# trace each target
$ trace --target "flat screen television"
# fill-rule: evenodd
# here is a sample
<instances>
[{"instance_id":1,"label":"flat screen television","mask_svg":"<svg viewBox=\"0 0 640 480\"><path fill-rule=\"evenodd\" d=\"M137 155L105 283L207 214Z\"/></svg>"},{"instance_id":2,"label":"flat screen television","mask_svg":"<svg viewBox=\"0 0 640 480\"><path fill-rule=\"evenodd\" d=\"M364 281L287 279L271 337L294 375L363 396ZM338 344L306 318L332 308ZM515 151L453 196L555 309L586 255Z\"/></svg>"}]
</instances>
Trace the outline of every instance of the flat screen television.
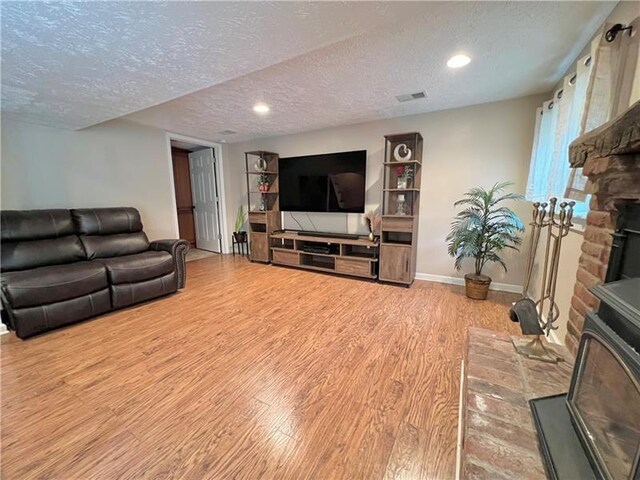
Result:
<instances>
[{"instance_id":1,"label":"flat screen television","mask_svg":"<svg viewBox=\"0 0 640 480\"><path fill-rule=\"evenodd\" d=\"M366 150L284 158L279 159L280 210L298 212L330 212L363 213L365 200L366 160Z\"/></svg>"}]
</instances>

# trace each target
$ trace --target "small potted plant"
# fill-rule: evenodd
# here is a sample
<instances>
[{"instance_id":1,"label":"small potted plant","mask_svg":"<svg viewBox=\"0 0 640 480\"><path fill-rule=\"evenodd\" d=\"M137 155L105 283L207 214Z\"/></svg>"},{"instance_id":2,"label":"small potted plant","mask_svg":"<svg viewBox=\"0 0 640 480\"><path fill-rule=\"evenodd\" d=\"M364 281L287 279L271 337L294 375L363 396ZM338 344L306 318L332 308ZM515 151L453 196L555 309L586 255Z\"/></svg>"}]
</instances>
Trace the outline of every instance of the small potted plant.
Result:
<instances>
[{"instance_id":1,"label":"small potted plant","mask_svg":"<svg viewBox=\"0 0 640 480\"><path fill-rule=\"evenodd\" d=\"M455 202L454 206L465 206L464 210L458 213L451 225L451 230L446 239L449 243L448 248L448 253L455 258L455 269L460 271L464 258L474 258L474 273L465 275L466 296L473 299L486 299L491 281L490 277L482 274L483 269L488 262L498 262L506 272L507 268L505 262L498 254L506 248L518 251L521 240L518 234L524 231L524 226L517 214L507 207L501 206L502 202L510 200L518 201L523 200L523 196L515 193L501 193L507 188L511 186L510 182L496 183L491 189L474 188L465 193L465 198Z\"/></svg>"},{"instance_id":2,"label":"small potted plant","mask_svg":"<svg viewBox=\"0 0 640 480\"><path fill-rule=\"evenodd\" d=\"M406 189L410 187L410 184L412 172L412 168L409 164L405 166L400 166L396 167L397 181L397 189Z\"/></svg>"},{"instance_id":3,"label":"small potted plant","mask_svg":"<svg viewBox=\"0 0 640 480\"><path fill-rule=\"evenodd\" d=\"M236 243L246 243L247 239L247 232L243 230L246 220L246 214L244 210L242 205L238 208L233 235L235 239Z\"/></svg>"}]
</instances>

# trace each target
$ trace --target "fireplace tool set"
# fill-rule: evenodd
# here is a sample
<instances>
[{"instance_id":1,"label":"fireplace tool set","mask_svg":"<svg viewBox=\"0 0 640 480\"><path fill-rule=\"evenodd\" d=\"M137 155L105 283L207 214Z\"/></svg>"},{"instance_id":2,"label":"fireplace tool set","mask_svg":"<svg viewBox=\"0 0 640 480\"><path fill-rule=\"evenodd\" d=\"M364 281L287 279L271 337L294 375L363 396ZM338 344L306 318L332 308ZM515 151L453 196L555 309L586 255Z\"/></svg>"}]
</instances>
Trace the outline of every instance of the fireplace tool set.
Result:
<instances>
[{"instance_id":1,"label":"fireplace tool set","mask_svg":"<svg viewBox=\"0 0 640 480\"><path fill-rule=\"evenodd\" d=\"M549 343L543 341L542 335L548 335L559 327L553 325L559 315L559 310L555 300L555 295L562 239L567 235L572 224L574 202L562 202L557 206L557 200L554 196L547 202L541 203L537 202L533 204L533 218L531 224L531 240L529 246L522 298L513 304L510 313L511 320L519 322L524 335L534 335L534 339L512 340L517 352L526 357L555 364L563 359ZM529 297L529 289L534 268L539 241L543 230L546 230L546 240L542 270L540 298L535 301Z\"/></svg>"}]
</instances>

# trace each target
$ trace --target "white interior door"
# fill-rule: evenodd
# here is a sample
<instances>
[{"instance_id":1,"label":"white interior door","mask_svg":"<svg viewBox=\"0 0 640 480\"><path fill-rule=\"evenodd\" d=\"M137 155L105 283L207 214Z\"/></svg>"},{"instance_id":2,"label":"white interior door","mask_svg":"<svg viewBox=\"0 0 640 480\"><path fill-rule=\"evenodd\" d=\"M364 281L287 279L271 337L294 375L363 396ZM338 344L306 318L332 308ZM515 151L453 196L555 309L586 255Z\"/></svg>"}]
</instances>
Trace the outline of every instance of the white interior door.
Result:
<instances>
[{"instance_id":1,"label":"white interior door","mask_svg":"<svg viewBox=\"0 0 640 480\"><path fill-rule=\"evenodd\" d=\"M219 200L217 188L216 167L216 160L213 148L208 148L200 151L190 153L189 157L192 191L192 196L194 204L194 219L196 234L196 248L221 253L220 219L219 210Z\"/></svg>"}]
</instances>

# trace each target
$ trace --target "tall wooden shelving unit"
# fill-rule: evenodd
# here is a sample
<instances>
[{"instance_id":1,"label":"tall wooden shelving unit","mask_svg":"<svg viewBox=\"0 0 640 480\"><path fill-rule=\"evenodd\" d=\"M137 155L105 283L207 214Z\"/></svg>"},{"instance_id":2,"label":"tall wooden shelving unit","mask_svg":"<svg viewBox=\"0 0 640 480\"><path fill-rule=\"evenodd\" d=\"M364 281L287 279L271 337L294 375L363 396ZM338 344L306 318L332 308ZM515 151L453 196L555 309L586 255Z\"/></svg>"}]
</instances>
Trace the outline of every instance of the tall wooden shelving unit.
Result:
<instances>
[{"instance_id":1,"label":"tall wooden shelving unit","mask_svg":"<svg viewBox=\"0 0 640 480\"><path fill-rule=\"evenodd\" d=\"M245 158L248 205L248 227L250 250L250 260L267 263L271 261L270 236L277 230L281 229L281 216L279 204L279 187L278 168L279 154L265 151L245 152ZM269 181L269 189L265 192L259 191L259 181L262 175ZM266 163L266 167L263 172L255 168L256 163L261 157Z\"/></svg>"},{"instance_id":2,"label":"tall wooden shelving unit","mask_svg":"<svg viewBox=\"0 0 640 480\"><path fill-rule=\"evenodd\" d=\"M382 214L379 262L379 277L381 281L394 283L410 286L414 281L416 270L417 246L417 236L418 230L423 138L420 133L413 132L385 136L385 147L382 204ZM406 160L399 161L394 158L394 151L399 144L403 144L412 151L411 157ZM397 172L399 168L410 168L412 172L408 179L406 186L398 187L398 180L400 176ZM399 208L399 203L403 204L403 208Z\"/></svg>"}]
</instances>

